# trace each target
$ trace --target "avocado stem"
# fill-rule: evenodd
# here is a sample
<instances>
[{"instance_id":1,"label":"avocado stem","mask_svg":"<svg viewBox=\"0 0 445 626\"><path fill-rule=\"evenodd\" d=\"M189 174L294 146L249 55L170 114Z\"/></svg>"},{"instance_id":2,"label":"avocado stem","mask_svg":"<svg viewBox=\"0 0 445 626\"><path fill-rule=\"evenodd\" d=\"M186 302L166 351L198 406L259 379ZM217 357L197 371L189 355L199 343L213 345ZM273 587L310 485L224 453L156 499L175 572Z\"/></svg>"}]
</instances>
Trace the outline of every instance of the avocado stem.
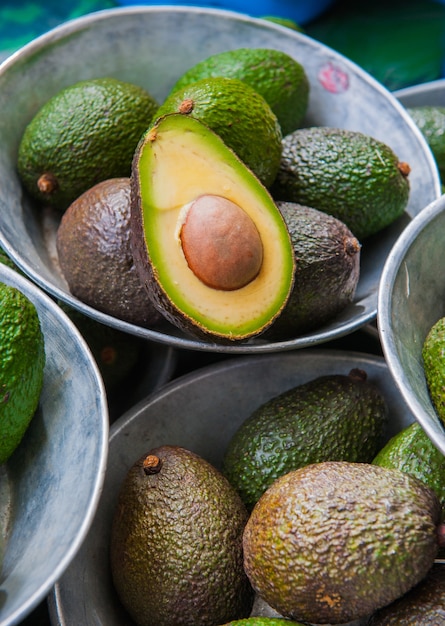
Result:
<instances>
[{"instance_id":1,"label":"avocado stem","mask_svg":"<svg viewBox=\"0 0 445 626\"><path fill-rule=\"evenodd\" d=\"M46 172L39 177L37 181L37 186L40 192L44 194L48 195L52 193L58 189L58 183L56 178L51 172Z\"/></svg>"},{"instance_id":2,"label":"avocado stem","mask_svg":"<svg viewBox=\"0 0 445 626\"><path fill-rule=\"evenodd\" d=\"M160 458L155 455L149 454L144 460L142 466L144 471L146 475L154 474L159 472L162 466L162 462Z\"/></svg>"},{"instance_id":3,"label":"avocado stem","mask_svg":"<svg viewBox=\"0 0 445 626\"><path fill-rule=\"evenodd\" d=\"M401 174L406 178L409 176L411 169L411 168L408 163L404 162L399 162L397 165L397 167Z\"/></svg>"}]
</instances>

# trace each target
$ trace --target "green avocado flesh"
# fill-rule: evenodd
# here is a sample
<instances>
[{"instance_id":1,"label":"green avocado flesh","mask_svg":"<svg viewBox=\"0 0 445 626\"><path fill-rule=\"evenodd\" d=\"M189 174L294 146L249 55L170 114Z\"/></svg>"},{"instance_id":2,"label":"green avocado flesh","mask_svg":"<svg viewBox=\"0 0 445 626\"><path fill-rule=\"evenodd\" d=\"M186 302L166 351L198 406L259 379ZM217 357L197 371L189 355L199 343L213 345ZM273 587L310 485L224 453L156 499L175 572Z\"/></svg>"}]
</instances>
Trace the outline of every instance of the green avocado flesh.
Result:
<instances>
[{"instance_id":1,"label":"green avocado flesh","mask_svg":"<svg viewBox=\"0 0 445 626\"><path fill-rule=\"evenodd\" d=\"M289 234L284 220L267 190L219 136L198 120L181 114L171 114L158 119L141 140L134 158L132 174L132 243L134 262L155 303L169 321L187 332L216 340L244 340L265 330L280 313L289 296L293 283L295 261ZM230 289L210 287L192 270L186 258L181 237L188 209L198 198L215 196L232 202L256 229L263 248L260 270L241 287ZM224 263L225 240L218 245L222 256L215 262L216 267ZM213 229L203 229L212 243L213 230L217 231L217 223Z\"/></svg>"}]
</instances>

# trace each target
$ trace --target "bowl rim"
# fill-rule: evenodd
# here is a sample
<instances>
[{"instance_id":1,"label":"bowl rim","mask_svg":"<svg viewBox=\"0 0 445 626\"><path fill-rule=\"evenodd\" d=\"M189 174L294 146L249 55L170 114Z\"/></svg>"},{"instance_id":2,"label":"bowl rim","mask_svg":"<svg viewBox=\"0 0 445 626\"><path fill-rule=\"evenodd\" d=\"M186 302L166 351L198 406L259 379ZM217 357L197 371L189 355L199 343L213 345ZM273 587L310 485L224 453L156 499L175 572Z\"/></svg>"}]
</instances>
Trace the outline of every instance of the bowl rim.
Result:
<instances>
[{"instance_id":1,"label":"bowl rim","mask_svg":"<svg viewBox=\"0 0 445 626\"><path fill-rule=\"evenodd\" d=\"M125 332L159 343L168 344L176 348L215 353L237 354L270 353L311 347L346 336L377 319L377 301L378 285L375 294L366 298L376 302L359 307L361 310L337 326L334 319L314 331L295 336L289 339L275 340L264 339L261 335L252 340L227 345L209 341L203 341L179 332L173 327L164 331L162 327L144 328L102 312L82 302L52 282L44 278L16 253L15 249L2 235L0 230L0 244L22 270L45 291L75 307L85 315ZM224 8L174 5L134 5L110 7L68 20L58 25L29 42L6 58L0 65L0 75L19 59L36 53L49 43L53 43L100 21L106 20L112 16L165 13L205 14L217 17L232 18L242 22L259 25L267 31L285 32L287 36L296 40L301 39L314 43L331 58L333 54L348 68L377 91L391 99L391 106L401 115L415 137L420 147L424 147L424 155L434 175L434 194L440 196L440 182L434 158L423 135L397 98L381 83L357 64L339 52L303 33L295 31L276 23L236 11Z\"/></svg>"},{"instance_id":2,"label":"bowl rim","mask_svg":"<svg viewBox=\"0 0 445 626\"><path fill-rule=\"evenodd\" d=\"M64 554L45 581L35 588L29 597L16 610L1 621L2 626L14 625L26 617L48 594L56 582L60 578L76 555L87 535L94 518L103 488L108 460L109 430L108 407L105 388L99 369L88 345L76 326L66 314L49 295L27 277L1 263L0 268L0 281L19 289L32 301L38 310L41 306L50 314L51 318L59 319L68 330L73 341L88 358L88 363L95 383L101 418L100 422L101 428L100 437L98 441L99 456L97 463L95 484L82 521L73 537L68 549Z\"/></svg>"},{"instance_id":3,"label":"bowl rim","mask_svg":"<svg viewBox=\"0 0 445 626\"><path fill-rule=\"evenodd\" d=\"M443 213L445 206L445 194L429 204L417 215L411 221L400 235L390 252L384 264L378 293L377 326L383 353L394 381L406 402L411 408L417 419L430 438L434 441L436 446L445 454L445 440L437 442L437 434L429 417L412 389L407 376L400 362L394 337L391 331L391 305L394 286L397 275L402 266L406 254L419 235L439 214Z\"/></svg>"}]
</instances>

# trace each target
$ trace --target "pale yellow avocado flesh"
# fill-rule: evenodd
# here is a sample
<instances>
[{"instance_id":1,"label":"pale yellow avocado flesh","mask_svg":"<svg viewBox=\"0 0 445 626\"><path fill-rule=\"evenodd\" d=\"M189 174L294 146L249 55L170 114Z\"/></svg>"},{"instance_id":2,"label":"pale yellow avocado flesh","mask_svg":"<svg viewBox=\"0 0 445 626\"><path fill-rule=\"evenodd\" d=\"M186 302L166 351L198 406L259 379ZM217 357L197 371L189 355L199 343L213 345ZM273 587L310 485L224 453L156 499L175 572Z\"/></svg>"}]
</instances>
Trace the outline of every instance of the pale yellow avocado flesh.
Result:
<instances>
[{"instance_id":1,"label":"pale yellow avocado flesh","mask_svg":"<svg viewBox=\"0 0 445 626\"><path fill-rule=\"evenodd\" d=\"M196 119L172 113L160 119L147 133L140 147L137 172L143 228L147 255L158 283L174 306L195 324L209 333L232 338L243 338L260 332L274 320L286 302L293 283L294 255L286 225L268 192L217 135ZM184 207L199 197L206 194L219 195L239 205L253 220L259 232L263 245L263 262L258 276L244 287L231 291L210 288L198 279L188 266L181 246L180 235L181 224L184 217Z\"/></svg>"}]
</instances>

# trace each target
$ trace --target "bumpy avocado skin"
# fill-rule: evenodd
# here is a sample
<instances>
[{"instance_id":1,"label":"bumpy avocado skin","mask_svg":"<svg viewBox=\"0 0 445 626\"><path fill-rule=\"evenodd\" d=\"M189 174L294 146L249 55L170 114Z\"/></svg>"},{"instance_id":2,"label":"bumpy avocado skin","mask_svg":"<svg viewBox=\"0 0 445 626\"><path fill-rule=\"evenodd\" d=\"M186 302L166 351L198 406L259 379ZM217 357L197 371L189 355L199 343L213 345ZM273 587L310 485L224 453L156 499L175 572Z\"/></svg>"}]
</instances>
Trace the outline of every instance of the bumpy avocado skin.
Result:
<instances>
[{"instance_id":1,"label":"bumpy avocado skin","mask_svg":"<svg viewBox=\"0 0 445 626\"><path fill-rule=\"evenodd\" d=\"M179 113L192 116L203 122L222 138L225 142L254 173L266 187L270 187L276 176L280 164L282 132L276 116L264 98L250 85L236 78L213 76L200 79L171 93L156 112L155 119L173 113Z\"/></svg>"},{"instance_id":2,"label":"bumpy avocado skin","mask_svg":"<svg viewBox=\"0 0 445 626\"><path fill-rule=\"evenodd\" d=\"M293 289L285 307L279 317L264 335L273 339L287 339L315 329L330 321L353 301L360 275L361 244L346 225L336 218L321 211L295 203L278 201L277 205L285 220L290 233L296 261L295 279Z\"/></svg>"},{"instance_id":3,"label":"bumpy avocado skin","mask_svg":"<svg viewBox=\"0 0 445 626\"><path fill-rule=\"evenodd\" d=\"M438 550L437 532L440 514L440 504L435 493L421 481L403 472L366 463L322 462L293 471L277 479L263 495L252 512L244 532L244 566L254 588L270 606L284 616L310 623L344 623L363 618L400 597L423 579L432 567Z\"/></svg>"},{"instance_id":4,"label":"bumpy avocado skin","mask_svg":"<svg viewBox=\"0 0 445 626\"><path fill-rule=\"evenodd\" d=\"M360 241L389 225L404 213L409 197L409 165L401 162L389 146L369 136L359 132L327 127L311 127L297 130L283 138L281 165L270 191L276 200L292 201L324 211L343 221Z\"/></svg>"},{"instance_id":5,"label":"bumpy avocado skin","mask_svg":"<svg viewBox=\"0 0 445 626\"><path fill-rule=\"evenodd\" d=\"M192 83L203 78L220 76L239 79L251 86L265 99L278 119L283 135L287 135L298 128L302 123L308 107L310 84L304 68L297 60L280 50L264 48L238 48L215 54L199 62L184 73L173 87L172 91L179 90Z\"/></svg>"},{"instance_id":6,"label":"bumpy avocado skin","mask_svg":"<svg viewBox=\"0 0 445 626\"><path fill-rule=\"evenodd\" d=\"M434 565L423 580L399 599L374 613L368 621L368 626L439 626L445 623L445 568L441 565Z\"/></svg>"},{"instance_id":7,"label":"bumpy avocado skin","mask_svg":"<svg viewBox=\"0 0 445 626\"><path fill-rule=\"evenodd\" d=\"M441 178L445 181L445 107L441 106L424 105L406 108L424 136L431 150L436 161Z\"/></svg>"},{"instance_id":8,"label":"bumpy avocado skin","mask_svg":"<svg viewBox=\"0 0 445 626\"><path fill-rule=\"evenodd\" d=\"M444 357L445 339L445 317L439 319L429 330L423 344L422 353L425 377L432 402L439 418L445 425L445 361Z\"/></svg>"},{"instance_id":9,"label":"bumpy avocado skin","mask_svg":"<svg viewBox=\"0 0 445 626\"><path fill-rule=\"evenodd\" d=\"M243 619L232 621L222 626L303 626L301 623L287 620L288 619L261 617L251 617Z\"/></svg>"},{"instance_id":10,"label":"bumpy avocado skin","mask_svg":"<svg viewBox=\"0 0 445 626\"><path fill-rule=\"evenodd\" d=\"M400 431L389 440L373 460L373 464L402 470L416 477L421 480L436 492L442 507L442 517L444 516L445 496L445 457L440 450L436 447L418 422L414 422Z\"/></svg>"},{"instance_id":11,"label":"bumpy avocado skin","mask_svg":"<svg viewBox=\"0 0 445 626\"><path fill-rule=\"evenodd\" d=\"M161 446L151 450L130 469L122 485L113 522L110 549L111 569L116 589L123 604L139 626L157 626L184 625L208 626L246 617L250 614L253 602L253 591L243 570L242 547L242 535L248 515L238 495L221 473L205 460L192 452L177 446ZM152 473L145 473L143 464L148 455L160 460L160 467Z\"/></svg>"},{"instance_id":12,"label":"bumpy avocado skin","mask_svg":"<svg viewBox=\"0 0 445 626\"><path fill-rule=\"evenodd\" d=\"M229 443L224 459L223 471L242 497L247 507L251 509L260 497L275 479L287 472L312 463L330 460L340 460L362 462L371 461L381 445L381 440L388 417L388 410L385 398L377 387L369 380L364 370L353 370L347 375L329 375L319 377L289 390L261 405L238 429Z\"/></svg>"}]
</instances>

